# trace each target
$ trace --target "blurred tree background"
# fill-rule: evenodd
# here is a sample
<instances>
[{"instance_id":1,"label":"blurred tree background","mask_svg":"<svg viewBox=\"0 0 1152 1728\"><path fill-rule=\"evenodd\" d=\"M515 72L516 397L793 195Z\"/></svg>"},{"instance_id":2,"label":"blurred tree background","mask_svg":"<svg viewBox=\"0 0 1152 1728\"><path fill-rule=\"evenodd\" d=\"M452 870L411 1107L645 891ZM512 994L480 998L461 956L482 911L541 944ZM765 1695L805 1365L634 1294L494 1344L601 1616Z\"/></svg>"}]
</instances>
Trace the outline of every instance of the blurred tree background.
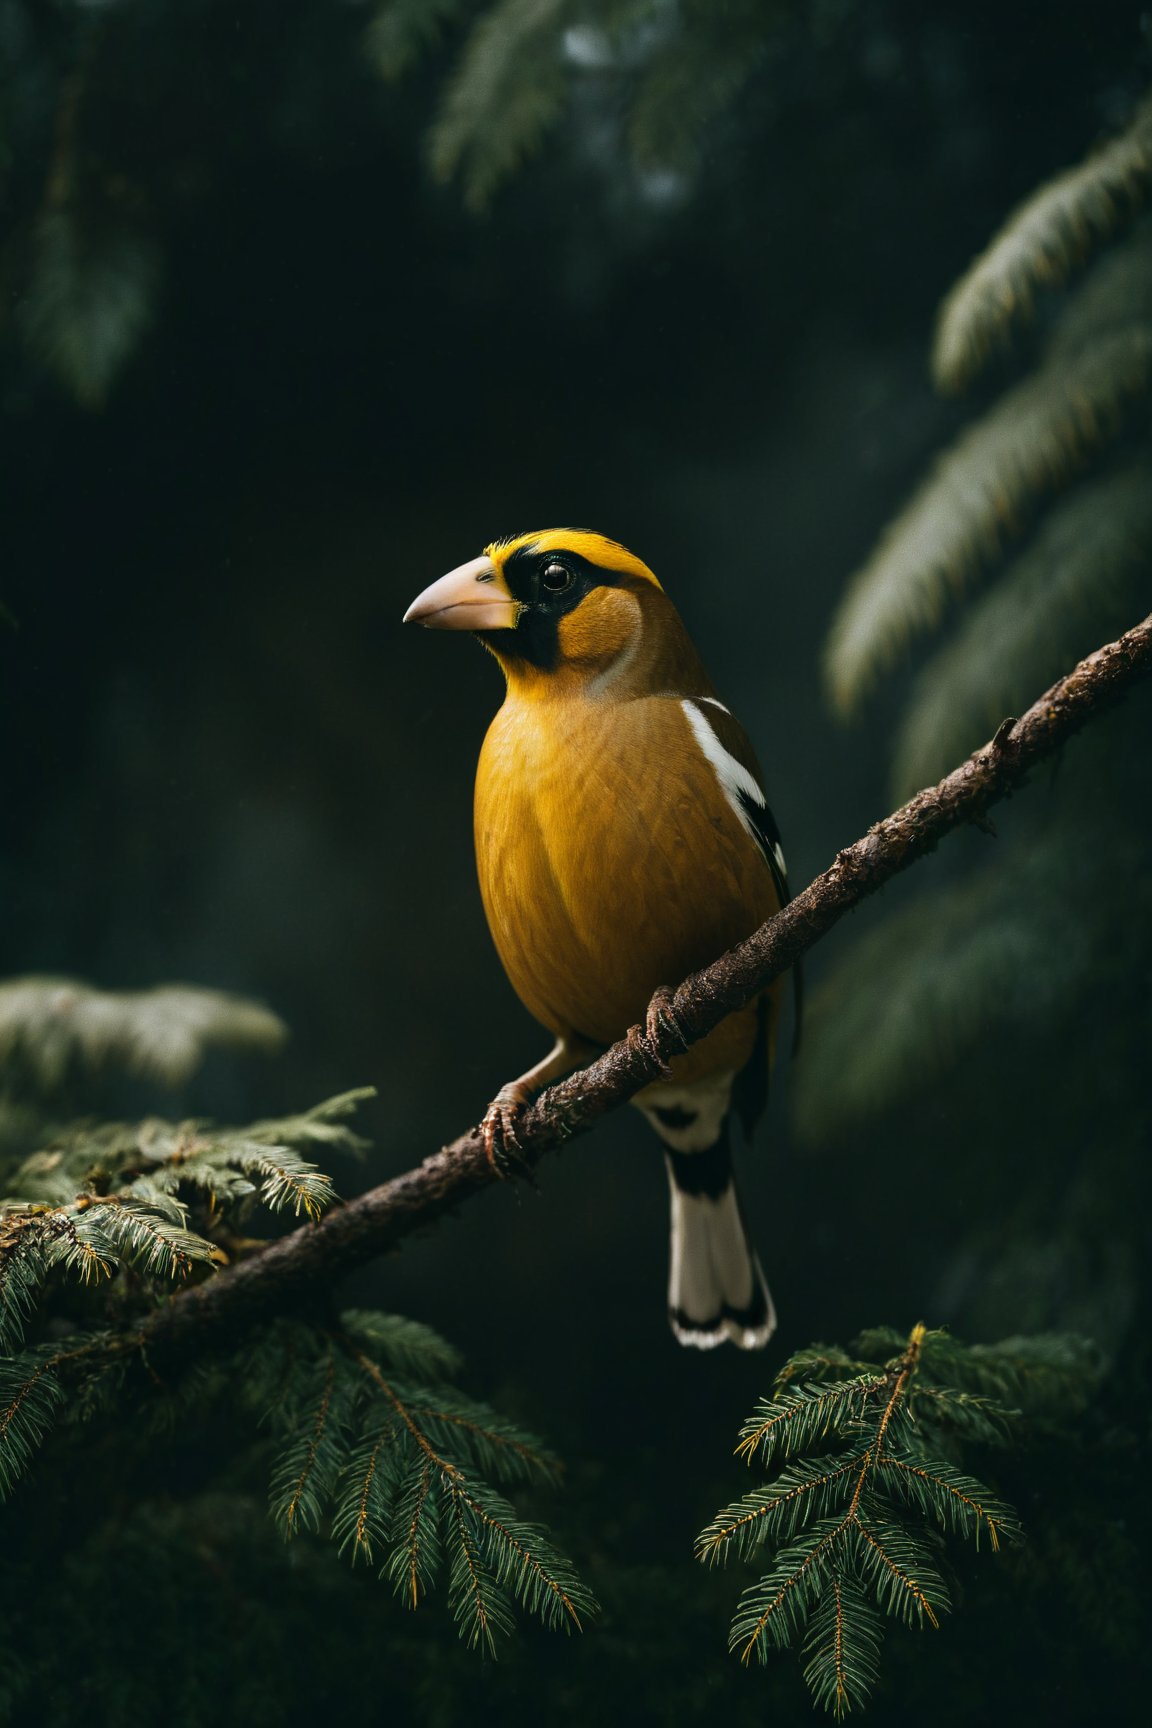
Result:
<instances>
[{"instance_id":1,"label":"blurred tree background","mask_svg":"<svg viewBox=\"0 0 1152 1728\"><path fill-rule=\"evenodd\" d=\"M89 1081L71 1103L90 1113L286 1117L357 1084L378 1088L359 1120L374 1150L331 1163L342 1194L404 1169L465 1126L542 1048L490 950L471 867L470 776L500 681L483 654L399 629L412 595L495 536L559 522L591 525L631 545L657 570L764 760L794 882L801 885L910 788L938 775L1087 650L1148 611L1149 243L1119 190L1060 239L1069 256L1112 241L1086 274L1055 264L993 354L938 351L939 394L928 369L936 307L1017 204L1137 117L1152 68L1146 18L1137 2L722 0L0 0L4 561L3 975L61 974L134 991L174 978L263 999L292 1029L288 1056L214 1052L170 1094L145 1077ZM1126 1719L1135 1698L1149 1295L1140 1279L1148 1188L1148 696L1135 697L995 819L999 837L965 833L813 954L814 1012L803 1058L781 1078L743 1185L783 1322L766 1360L680 1352L664 1329L665 1177L628 1111L544 1169L539 1192L501 1190L349 1284L348 1299L426 1321L463 1350L470 1388L546 1434L570 1468L545 1514L604 1604L582 1639L529 1633L493 1666L456 1647L442 1608L410 1617L382 1589L302 1541L283 1551L216 1409L130 1447L95 1446L78 1538L73 1499L21 1498L15 1600L47 1563L53 1615L10 1659L13 1721L122 1721L163 1699L171 1721L295 1722L336 1707L351 1721L662 1721L808 1719L794 1663L748 1673L723 1651L735 1582L690 1566L693 1534L744 1485L728 1455L740 1421L798 1346L921 1318L979 1341L1059 1327L1091 1335L1115 1369L1082 1428L996 1469L1029 1534L1028 1558L960 1570L960 1613L931 1639L891 1639L873 1721ZM869 552L941 451L959 452L938 498ZM1070 380L1076 433L1028 468L1058 410L1046 386ZM896 596L863 618L860 594Z\"/></svg>"}]
</instances>

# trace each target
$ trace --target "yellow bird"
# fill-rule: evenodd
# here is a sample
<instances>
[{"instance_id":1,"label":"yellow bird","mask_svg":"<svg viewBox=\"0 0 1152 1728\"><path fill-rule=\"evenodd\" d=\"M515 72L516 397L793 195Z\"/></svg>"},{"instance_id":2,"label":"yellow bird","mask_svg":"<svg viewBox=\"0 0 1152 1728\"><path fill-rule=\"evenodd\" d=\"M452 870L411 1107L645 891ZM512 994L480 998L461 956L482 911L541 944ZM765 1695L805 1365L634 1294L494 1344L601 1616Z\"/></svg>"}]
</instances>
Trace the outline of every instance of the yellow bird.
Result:
<instances>
[{"instance_id":1,"label":"yellow bird","mask_svg":"<svg viewBox=\"0 0 1152 1728\"><path fill-rule=\"evenodd\" d=\"M555 529L496 542L422 592L404 621L472 632L497 659L506 677L507 694L481 749L475 792L475 841L481 892L491 932L509 979L526 1008L556 1038L552 1052L498 1093L483 1122L488 1153L515 1145L515 1118L537 1091L598 1054L645 1018L650 999L747 936L788 899L783 857L754 753L741 726L720 700L675 609L651 570L626 548L590 530ZM670 1077L645 1088L633 1100L663 1141L672 1191L669 1319L680 1342L706 1348L729 1339L745 1349L763 1346L776 1326L772 1298L746 1231L731 1168L727 1121L733 1101L748 1131L763 1108L778 1023L782 980L671 1063Z\"/></svg>"}]
</instances>

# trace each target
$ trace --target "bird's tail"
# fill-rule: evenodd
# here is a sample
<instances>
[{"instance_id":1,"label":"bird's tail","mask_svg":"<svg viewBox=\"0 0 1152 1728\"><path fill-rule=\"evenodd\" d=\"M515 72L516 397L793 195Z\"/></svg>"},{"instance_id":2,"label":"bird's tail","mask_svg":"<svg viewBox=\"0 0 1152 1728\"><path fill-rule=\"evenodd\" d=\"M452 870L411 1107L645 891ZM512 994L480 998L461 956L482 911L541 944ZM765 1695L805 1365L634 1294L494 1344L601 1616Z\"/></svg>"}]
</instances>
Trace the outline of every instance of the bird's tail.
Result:
<instances>
[{"instance_id":1,"label":"bird's tail","mask_svg":"<svg viewBox=\"0 0 1152 1728\"><path fill-rule=\"evenodd\" d=\"M728 1138L728 1120L697 1095L690 1102L696 1113L691 1121L684 1102L653 1096L673 1091L671 1087L651 1087L637 1101L664 1143L671 1195L671 1253L669 1283L669 1319L674 1332L681 1344L708 1349L729 1340L745 1350L763 1347L776 1329L776 1314L765 1278L748 1236L733 1173ZM697 1146L707 1134L713 1143Z\"/></svg>"}]
</instances>

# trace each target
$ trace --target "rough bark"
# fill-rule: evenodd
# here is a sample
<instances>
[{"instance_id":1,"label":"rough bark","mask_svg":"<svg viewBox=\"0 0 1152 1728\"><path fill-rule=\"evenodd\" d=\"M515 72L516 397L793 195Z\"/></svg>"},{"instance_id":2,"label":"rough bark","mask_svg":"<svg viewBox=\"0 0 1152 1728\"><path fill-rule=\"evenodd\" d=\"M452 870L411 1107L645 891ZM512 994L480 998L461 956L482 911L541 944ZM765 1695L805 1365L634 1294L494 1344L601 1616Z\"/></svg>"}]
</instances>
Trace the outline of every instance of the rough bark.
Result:
<instances>
[{"instance_id":1,"label":"rough bark","mask_svg":"<svg viewBox=\"0 0 1152 1728\"><path fill-rule=\"evenodd\" d=\"M931 850L955 827L981 822L990 807L1020 787L1031 768L1053 753L1084 724L1152 670L1152 615L1117 641L1098 649L1044 694L1019 720L1005 721L991 741L936 785L921 792L837 854L833 864L747 940L680 984L667 1004L686 1044L697 1042L731 1010L744 1004L803 955L852 908ZM144 1323L141 1336L150 1360L184 1352L214 1333L230 1332L256 1318L322 1302L336 1280L438 1218L498 1178L486 1157L478 1129L473 1128L405 1174L378 1186L171 1300ZM525 1174L550 1151L660 1075L665 1063L684 1048L673 1027L665 1024L650 1041L638 1027L584 1070L547 1089L522 1117L517 1129Z\"/></svg>"}]
</instances>

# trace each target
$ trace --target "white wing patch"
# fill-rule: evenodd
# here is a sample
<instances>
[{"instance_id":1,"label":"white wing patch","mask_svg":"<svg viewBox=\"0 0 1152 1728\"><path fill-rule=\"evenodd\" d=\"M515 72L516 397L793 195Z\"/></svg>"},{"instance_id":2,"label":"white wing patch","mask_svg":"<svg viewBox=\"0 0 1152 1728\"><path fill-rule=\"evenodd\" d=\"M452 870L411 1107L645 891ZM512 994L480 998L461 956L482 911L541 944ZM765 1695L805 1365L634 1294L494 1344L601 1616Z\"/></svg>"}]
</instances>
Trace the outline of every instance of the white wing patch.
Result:
<instances>
[{"instance_id":1,"label":"white wing patch","mask_svg":"<svg viewBox=\"0 0 1152 1728\"><path fill-rule=\"evenodd\" d=\"M765 836L748 811L748 804L765 813L767 808L763 792L750 772L723 747L705 715L693 699L681 699L681 705L696 740L714 770L725 797L744 828L762 850L765 845ZM781 876L787 875L782 851L778 843L773 843L770 848ZM721 703L710 698L700 698L725 712L729 712Z\"/></svg>"}]
</instances>

